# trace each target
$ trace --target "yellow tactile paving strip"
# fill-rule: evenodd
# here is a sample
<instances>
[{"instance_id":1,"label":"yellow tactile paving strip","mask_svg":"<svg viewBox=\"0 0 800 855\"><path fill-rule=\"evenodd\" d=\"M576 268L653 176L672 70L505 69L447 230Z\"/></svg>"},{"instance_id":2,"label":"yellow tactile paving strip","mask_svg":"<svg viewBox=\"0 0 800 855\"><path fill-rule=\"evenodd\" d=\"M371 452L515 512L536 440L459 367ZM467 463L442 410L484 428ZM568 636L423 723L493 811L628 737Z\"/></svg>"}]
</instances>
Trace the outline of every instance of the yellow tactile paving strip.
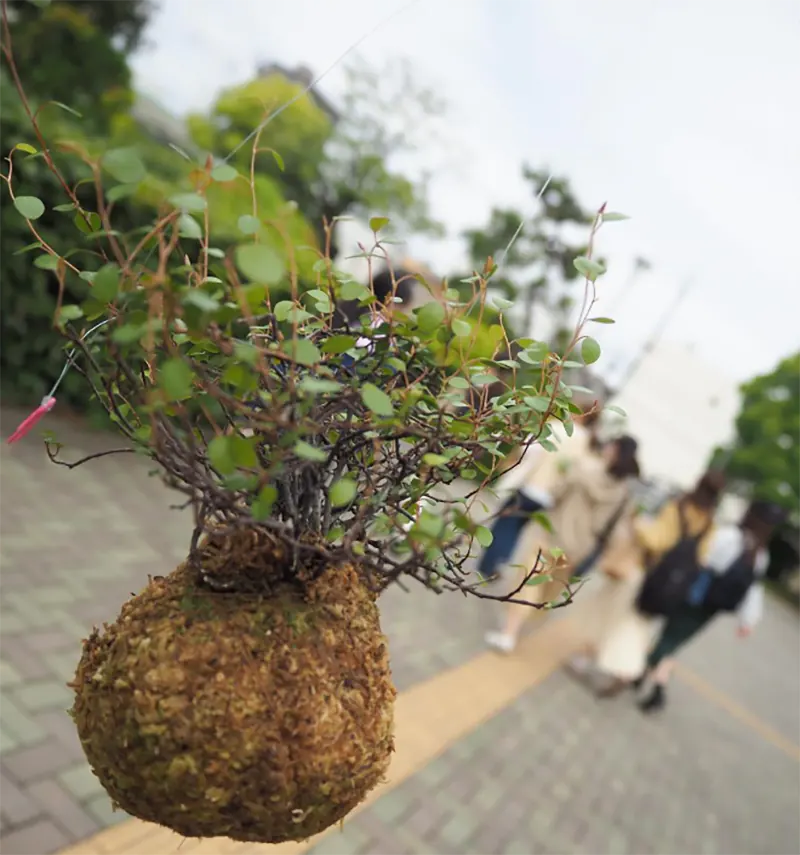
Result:
<instances>
[{"instance_id":1,"label":"yellow tactile paving strip","mask_svg":"<svg viewBox=\"0 0 800 855\"><path fill-rule=\"evenodd\" d=\"M422 768L479 725L501 711L525 692L544 680L575 648L579 640L579 621L571 617L549 622L522 643L513 657L501 657L489 652L416 686L398 696L396 708L396 751L387 782L375 790L357 810L366 806ZM136 820L130 820L61 851L60 855L231 855L298 855L307 851L333 829L302 843L272 846L237 843L224 838L205 840L184 839L166 829ZM800 761L800 747L685 666L681 666L676 675L699 693L791 758Z\"/></svg>"},{"instance_id":2,"label":"yellow tactile paving strip","mask_svg":"<svg viewBox=\"0 0 800 855\"><path fill-rule=\"evenodd\" d=\"M572 621L558 620L547 623L539 632L524 641L513 658L487 653L401 693L396 704L396 750L387 782L375 790L361 807L370 803L420 769L473 729L502 710L526 691L545 679L575 647L578 637ZM130 819L62 851L59 855L212 855L266 855L271 852L283 855L297 855L310 849L323 835L298 844L264 845L237 843L224 838L202 840L184 839L162 827Z\"/></svg>"}]
</instances>

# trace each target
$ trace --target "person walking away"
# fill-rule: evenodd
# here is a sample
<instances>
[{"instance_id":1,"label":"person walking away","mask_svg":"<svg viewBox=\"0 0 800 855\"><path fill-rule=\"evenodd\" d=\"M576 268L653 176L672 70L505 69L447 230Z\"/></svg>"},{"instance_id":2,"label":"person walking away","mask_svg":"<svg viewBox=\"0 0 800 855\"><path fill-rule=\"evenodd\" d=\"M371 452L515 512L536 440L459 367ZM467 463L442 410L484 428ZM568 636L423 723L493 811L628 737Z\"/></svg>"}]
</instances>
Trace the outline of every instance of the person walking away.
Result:
<instances>
[{"instance_id":1,"label":"person walking away","mask_svg":"<svg viewBox=\"0 0 800 855\"><path fill-rule=\"evenodd\" d=\"M512 467L498 480L497 491L500 495L510 495L498 512L492 528L493 541L483 553L477 569L479 576L488 582L500 579L500 567L509 561L522 533L530 522L533 513L550 510L553 504L553 490L574 462L591 453L598 443L596 435L600 414L592 401L579 399L575 402L586 412L574 418L574 430L572 436L568 436L560 422L553 423L553 440L558 443L556 451L548 451L538 443L528 448L522 460Z\"/></svg>"},{"instance_id":2,"label":"person walking away","mask_svg":"<svg viewBox=\"0 0 800 855\"><path fill-rule=\"evenodd\" d=\"M540 523L532 524L531 537L526 537L518 550L520 568L515 589L529 572L540 551L545 554L555 546L564 552L548 583L523 586L515 596L537 606L552 601L563 592L574 568L594 551L599 534L614 518L623 516L625 507L631 500L632 480L639 477L636 440L629 436L621 436L607 445L600 456L585 455L575 460L558 485L552 487L552 507L548 514L552 532L548 532ZM511 653L516 646L519 634L532 608L520 603L508 603L505 608L505 621L501 631L487 633L486 643L502 652Z\"/></svg>"},{"instance_id":3,"label":"person walking away","mask_svg":"<svg viewBox=\"0 0 800 855\"><path fill-rule=\"evenodd\" d=\"M612 680L599 693L611 697L627 685L639 685L658 620L652 616L642 613L637 604L647 568L655 568L687 540L692 545L700 562L708 551L714 514L725 483L723 474L710 470L700 478L692 491L666 503L655 517L632 514L621 521L599 563L603 584L582 623L586 639L581 651L570 659L567 667L578 676L586 676L594 670Z\"/></svg>"},{"instance_id":4,"label":"person walking away","mask_svg":"<svg viewBox=\"0 0 800 855\"><path fill-rule=\"evenodd\" d=\"M701 572L696 577L683 604L667 619L647 660L646 670L639 682L650 676L653 684L651 692L639 705L643 712L652 712L662 709L666 702L666 687L674 667L674 655L721 613L738 613L737 635L747 639L761 618L763 610L763 587L761 582L769 564L768 546L777 526L784 522L784 511L770 502L754 501L750 505L738 525L721 526L714 533L710 541Z\"/></svg>"}]
</instances>

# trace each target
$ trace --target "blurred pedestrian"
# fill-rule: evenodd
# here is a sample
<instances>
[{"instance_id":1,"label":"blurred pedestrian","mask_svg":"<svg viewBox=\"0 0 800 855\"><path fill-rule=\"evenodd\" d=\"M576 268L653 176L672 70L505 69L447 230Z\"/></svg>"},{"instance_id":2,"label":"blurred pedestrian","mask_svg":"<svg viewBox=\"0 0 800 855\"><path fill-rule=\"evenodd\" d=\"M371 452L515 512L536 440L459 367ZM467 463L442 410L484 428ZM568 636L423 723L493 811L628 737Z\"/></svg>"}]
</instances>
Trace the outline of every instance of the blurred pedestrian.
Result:
<instances>
[{"instance_id":1,"label":"blurred pedestrian","mask_svg":"<svg viewBox=\"0 0 800 855\"><path fill-rule=\"evenodd\" d=\"M587 454L574 460L568 471L551 488L552 501L548 514L551 532L539 523L532 524L530 535L521 544L517 586L527 575L540 552L545 555L557 546L563 553L550 573L551 579L548 583L524 585L515 596L532 604L551 602L564 592L575 567L595 550L599 534L617 519L623 517L632 497L632 481L639 476L636 441L631 436L622 436L607 444L599 457ZM524 623L531 612L530 607L522 604L506 604L502 631L487 633L486 640L489 645L503 652L513 652Z\"/></svg>"},{"instance_id":2,"label":"blurred pedestrian","mask_svg":"<svg viewBox=\"0 0 800 855\"><path fill-rule=\"evenodd\" d=\"M692 491L666 503L654 518L633 514L619 525L606 553L601 557L600 566L604 582L597 595L588 605L590 610L582 624L586 637L582 651L571 659L568 666L574 673L585 677L595 670L612 679L599 693L611 696L627 685L636 685L644 670L646 658L658 621L654 615L643 613L639 603L647 568L667 567L670 561L678 561L678 573L690 575L708 552L714 516L725 482L722 473L711 471L702 476Z\"/></svg>"},{"instance_id":3,"label":"blurred pedestrian","mask_svg":"<svg viewBox=\"0 0 800 855\"><path fill-rule=\"evenodd\" d=\"M593 401L579 399L575 402L583 409L585 414L574 418L573 436L568 436L560 422L554 422L552 439L557 445L556 451L548 451L538 443L525 450L521 461L517 458L497 483L497 492L508 497L498 512L492 527L493 541L482 555L477 570L478 574L487 581L499 580L502 565L509 561L523 532L536 512L549 510L553 505L553 492L574 462L591 453L596 444L596 432L600 414Z\"/></svg>"},{"instance_id":4,"label":"blurred pedestrian","mask_svg":"<svg viewBox=\"0 0 800 855\"><path fill-rule=\"evenodd\" d=\"M739 523L721 526L714 531L702 563L702 569L696 576L683 604L668 617L647 659L645 672L637 682L641 685L648 676L652 682L651 692L639 705L644 712L653 712L662 709L666 702L666 688L674 666L673 656L719 614L736 613L738 617L737 633L740 638L747 638L761 618L763 610L763 588L761 582L769 564L768 545L776 529L784 520L784 511L770 502L754 501L749 506Z\"/></svg>"}]
</instances>

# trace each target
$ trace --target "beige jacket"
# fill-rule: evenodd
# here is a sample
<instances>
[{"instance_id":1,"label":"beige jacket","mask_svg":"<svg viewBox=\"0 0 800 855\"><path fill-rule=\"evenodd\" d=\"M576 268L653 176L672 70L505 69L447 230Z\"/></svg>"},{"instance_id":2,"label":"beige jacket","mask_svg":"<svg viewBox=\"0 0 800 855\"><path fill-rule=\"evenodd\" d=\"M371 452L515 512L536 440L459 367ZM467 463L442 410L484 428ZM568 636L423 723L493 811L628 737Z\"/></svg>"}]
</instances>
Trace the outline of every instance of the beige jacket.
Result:
<instances>
[{"instance_id":1,"label":"beige jacket","mask_svg":"<svg viewBox=\"0 0 800 855\"><path fill-rule=\"evenodd\" d=\"M553 530L552 540L554 544L562 549L571 567L578 566L596 547L598 538L617 512L621 511L623 516L629 512L625 506L631 501L631 479L616 479L607 472L605 460L596 456L587 454L573 460L568 473L559 483L554 492L554 505L548 514Z\"/></svg>"},{"instance_id":2,"label":"beige jacket","mask_svg":"<svg viewBox=\"0 0 800 855\"><path fill-rule=\"evenodd\" d=\"M549 451L538 444L528 449L520 463L499 479L497 490L506 493L521 489L536 499L543 494L550 498L575 461L590 454L591 434L586 428L576 424L572 436L568 437L560 422L553 422L551 440L557 444L556 451Z\"/></svg>"}]
</instances>

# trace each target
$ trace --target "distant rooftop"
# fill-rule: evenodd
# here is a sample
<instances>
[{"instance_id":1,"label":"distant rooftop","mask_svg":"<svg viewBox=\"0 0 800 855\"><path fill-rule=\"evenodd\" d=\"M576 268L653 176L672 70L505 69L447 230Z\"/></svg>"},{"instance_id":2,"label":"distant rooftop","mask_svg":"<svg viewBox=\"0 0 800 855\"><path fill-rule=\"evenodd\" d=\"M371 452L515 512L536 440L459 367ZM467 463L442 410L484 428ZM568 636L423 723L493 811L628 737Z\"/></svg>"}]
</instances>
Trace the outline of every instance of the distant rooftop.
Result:
<instances>
[{"instance_id":1,"label":"distant rooftop","mask_svg":"<svg viewBox=\"0 0 800 855\"><path fill-rule=\"evenodd\" d=\"M301 64L292 69L275 62L260 64L257 69L258 77L267 77L274 74L280 75L304 88L310 87L316 77L309 67ZM340 119L339 113L330 101L315 88L309 91L309 95L328 116L334 124Z\"/></svg>"}]
</instances>

